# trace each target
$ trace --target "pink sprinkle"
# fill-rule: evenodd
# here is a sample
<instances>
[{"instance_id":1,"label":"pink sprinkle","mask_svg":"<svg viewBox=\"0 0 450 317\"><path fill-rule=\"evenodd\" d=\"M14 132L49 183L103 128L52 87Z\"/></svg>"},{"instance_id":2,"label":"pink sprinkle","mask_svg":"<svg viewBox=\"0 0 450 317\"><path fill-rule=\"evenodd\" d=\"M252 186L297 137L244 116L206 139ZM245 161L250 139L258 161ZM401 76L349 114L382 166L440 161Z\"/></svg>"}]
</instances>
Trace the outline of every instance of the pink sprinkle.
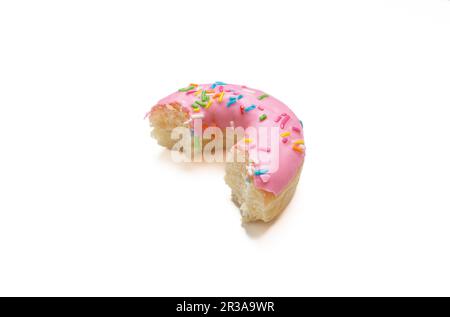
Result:
<instances>
[{"instance_id":1,"label":"pink sprinkle","mask_svg":"<svg viewBox=\"0 0 450 317\"><path fill-rule=\"evenodd\" d=\"M233 90L228 89L226 90L224 91L226 92L231 92Z\"/></svg>"},{"instance_id":2,"label":"pink sprinkle","mask_svg":"<svg viewBox=\"0 0 450 317\"><path fill-rule=\"evenodd\" d=\"M283 143L287 143L288 141L288 139L287 138L283 138L282 141Z\"/></svg>"},{"instance_id":3,"label":"pink sprinkle","mask_svg":"<svg viewBox=\"0 0 450 317\"><path fill-rule=\"evenodd\" d=\"M295 126L293 126L292 129L294 131L300 133L300 128L299 128Z\"/></svg>"},{"instance_id":4,"label":"pink sprinkle","mask_svg":"<svg viewBox=\"0 0 450 317\"><path fill-rule=\"evenodd\" d=\"M219 91L222 92L223 92L223 86L219 86Z\"/></svg>"},{"instance_id":5,"label":"pink sprinkle","mask_svg":"<svg viewBox=\"0 0 450 317\"><path fill-rule=\"evenodd\" d=\"M282 117L280 114L274 121L277 122L279 122Z\"/></svg>"},{"instance_id":6,"label":"pink sprinkle","mask_svg":"<svg viewBox=\"0 0 450 317\"><path fill-rule=\"evenodd\" d=\"M289 115L285 115L281 123L280 127L283 129L285 128L285 124L290 120L290 116Z\"/></svg>"},{"instance_id":7,"label":"pink sprinkle","mask_svg":"<svg viewBox=\"0 0 450 317\"><path fill-rule=\"evenodd\" d=\"M264 109L264 107L260 106L258 106L258 109L263 111Z\"/></svg>"},{"instance_id":8,"label":"pink sprinkle","mask_svg":"<svg viewBox=\"0 0 450 317\"><path fill-rule=\"evenodd\" d=\"M239 92L235 91L234 93L233 91L233 95L239 95Z\"/></svg>"},{"instance_id":9,"label":"pink sprinkle","mask_svg":"<svg viewBox=\"0 0 450 317\"><path fill-rule=\"evenodd\" d=\"M262 174L264 175L259 175L260 179L261 177L262 182L266 183L268 182L270 178L270 174Z\"/></svg>"},{"instance_id":10,"label":"pink sprinkle","mask_svg":"<svg viewBox=\"0 0 450 317\"><path fill-rule=\"evenodd\" d=\"M187 95L197 92L196 90L191 90L187 92L186 91L186 95Z\"/></svg>"}]
</instances>

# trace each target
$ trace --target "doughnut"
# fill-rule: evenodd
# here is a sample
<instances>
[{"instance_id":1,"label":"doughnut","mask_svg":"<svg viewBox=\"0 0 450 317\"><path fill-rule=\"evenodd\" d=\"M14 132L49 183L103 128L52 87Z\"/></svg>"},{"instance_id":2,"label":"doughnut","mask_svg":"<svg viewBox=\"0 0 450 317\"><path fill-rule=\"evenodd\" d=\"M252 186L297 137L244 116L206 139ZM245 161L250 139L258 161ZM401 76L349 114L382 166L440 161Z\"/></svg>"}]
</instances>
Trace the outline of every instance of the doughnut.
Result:
<instances>
[{"instance_id":1,"label":"doughnut","mask_svg":"<svg viewBox=\"0 0 450 317\"><path fill-rule=\"evenodd\" d=\"M225 164L225 182L231 189L232 200L239 208L243 222L261 221L269 222L278 216L291 201L298 183L302 169L305 155L305 147L302 121L283 103L265 92L242 85L227 84L219 81L211 84L189 84L157 102L146 115L153 129L151 134L160 145L172 149L180 142L173 135L177 128L189 129L191 138L188 142L194 148L193 153L201 153L205 155L208 142L215 141L217 146L222 148L228 158ZM209 128L220 133L210 137L200 138ZM185 146L178 150L183 151L187 150ZM240 129L241 133L236 133Z\"/></svg>"}]
</instances>

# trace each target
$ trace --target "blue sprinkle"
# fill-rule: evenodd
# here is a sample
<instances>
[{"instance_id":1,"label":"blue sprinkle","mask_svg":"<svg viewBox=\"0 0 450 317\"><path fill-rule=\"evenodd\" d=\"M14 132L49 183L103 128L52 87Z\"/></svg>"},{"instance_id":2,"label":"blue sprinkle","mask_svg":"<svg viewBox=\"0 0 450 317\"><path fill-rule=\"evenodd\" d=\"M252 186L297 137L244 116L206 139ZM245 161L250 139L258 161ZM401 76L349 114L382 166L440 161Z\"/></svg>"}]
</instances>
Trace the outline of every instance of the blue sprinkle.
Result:
<instances>
[{"instance_id":1,"label":"blue sprinkle","mask_svg":"<svg viewBox=\"0 0 450 317\"><path fill-rule=\"evenodd\" d=\"M244 97L242 96L244 95L238 95L237 98L238 100Z\"/></svg>"},{"instance_id":2,"label":"blue sprinkle","mask_svg":"<svg viewBox=\"0 0 450 317\"><path fill-rule=\"evenodd\" d=\"M210 88L213 89L218 85L215 83L213 84L212 84Z\"/></svg>"},{"instance_id":3,"label":"blue sprinkle","mask_svg":"<svg viewBox=\"0 0 450 317\"><path fill-rule=\"evenodd\" d=\"M235 99L230 98L229 102L227 103L227 107L229 107L238 101Z\"/></svg>"},{"instance_id":4,"label":"blue sprinkle","mask_svg":"<svg viewBox=\"0 0 450 317\"><path fill-rule=\"evenodd\" d=\"M247 112L248 112L256 108L256 105L251 104L253 105L250 106L245 108L244 111Z\"/></svg>"},{"instance_id":5,"label":"blue sprinkle","mask_svg":"<svg viewBox=\"0 0 450 317\"><path fill-rule=\"evenodd\" d=\"M255 170L254 174L257 176L262 175L268 173L268 169L261 169L259 170Z\"/></svg>"},{"instance_id":6,"label":"blue sprinkle","mask_svg":"<svg viewBox=\"0 0 450 317\"><path fill-rule=\"evenodd\" d=\"M226 85L226 83L220 81L216 81L215 84L218 85Z\"/></svg>"}]
</instances>

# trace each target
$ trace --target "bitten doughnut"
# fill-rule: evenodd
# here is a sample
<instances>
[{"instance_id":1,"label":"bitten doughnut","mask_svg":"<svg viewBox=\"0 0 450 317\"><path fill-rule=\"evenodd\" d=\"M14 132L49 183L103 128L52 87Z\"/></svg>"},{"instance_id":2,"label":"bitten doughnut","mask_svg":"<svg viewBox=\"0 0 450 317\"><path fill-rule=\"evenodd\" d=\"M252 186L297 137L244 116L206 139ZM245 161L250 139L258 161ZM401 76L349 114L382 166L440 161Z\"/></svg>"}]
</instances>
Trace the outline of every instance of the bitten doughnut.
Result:
<instances>
[{"instance_id":1,"label":"bitten doughnut","mask_svg":"<svg viewBox=\"0 0 450 317\"><path fill-rule=\"evenodd\" d=\"M152 135L160 145L171 148L176 144L177 140L172 139L172 131L179 126L189 128L194 138L193 143L201 146L205 143L205 139L201 140L200 145L196 139L196 122L200 121L203 130L213 127L223 132L224 140L229 141L227 127L246 129L243 135L231 138L235 141L231 147L223 146L235 159L226 163L225 181L232 189L232 199L239 208L244 222L261 220L267 223L275 218L289 203L294 193L300 177L305 155L303 124L285 104L265 92L244 86L216 82L211 84L189 84L159 101L148 113L150 123L153 128Z\"/></svg>"}]
</instances>

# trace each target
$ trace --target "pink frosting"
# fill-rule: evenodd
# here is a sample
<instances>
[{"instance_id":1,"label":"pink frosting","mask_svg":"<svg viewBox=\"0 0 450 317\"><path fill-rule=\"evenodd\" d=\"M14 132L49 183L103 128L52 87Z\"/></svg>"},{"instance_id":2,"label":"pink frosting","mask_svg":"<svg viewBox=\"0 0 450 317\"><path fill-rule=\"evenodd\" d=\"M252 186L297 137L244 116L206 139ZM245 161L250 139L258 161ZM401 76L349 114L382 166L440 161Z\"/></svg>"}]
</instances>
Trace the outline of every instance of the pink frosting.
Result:
<instances>
[{"instance_id":1,"label":"pink frosting","mask_svg":"<svg viewBox=\"0 0 450 317\"><path fill-rule=\"evenodd\" d=\"M255 187L277 195L282 192L296 174L303 164L305 153L303 130L302 123L285 104L273 97L259 90L239 85L226 84L218 82L214 84L203 84L195 86L190 85L182 91L178 91L160 100L157 105L164 105L178 103L191 115L203 114L202 125L216 126L222 129L232 126L245 128L252 127L278 127L279 131L276 140L272 140L270 134L259 133L246 135L246 140L239 141L235 146L239 148L244 148L248 150L251 163L251 174ZM212 102L208 108L199 106L199 111L195 113L192 104L202 99L201 94L195 92L200 90L208 91L207 96ZM224 91L223 99L220 103L218 95ZM260 117L265 114L266 118Z\"/></svg>"}]
</instances>

